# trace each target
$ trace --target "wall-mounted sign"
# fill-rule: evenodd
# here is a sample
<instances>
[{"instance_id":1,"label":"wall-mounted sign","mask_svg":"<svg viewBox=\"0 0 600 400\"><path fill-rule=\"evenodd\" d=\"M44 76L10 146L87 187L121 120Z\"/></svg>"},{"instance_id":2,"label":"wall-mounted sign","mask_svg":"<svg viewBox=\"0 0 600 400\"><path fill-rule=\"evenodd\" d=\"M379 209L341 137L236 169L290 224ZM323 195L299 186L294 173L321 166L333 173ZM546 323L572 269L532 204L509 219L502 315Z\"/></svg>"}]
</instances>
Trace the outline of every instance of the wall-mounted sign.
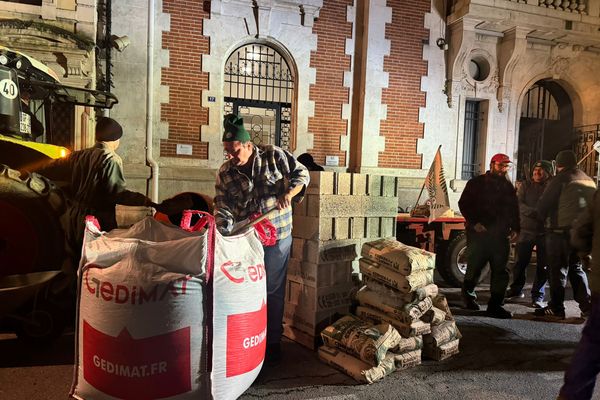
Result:
<instances>
[{"instance_id":1,"label":"wall-mounted sign","mask_svg":"<svg viewBox=\"0 0 600 400\"><path fill-rule=\"evenodd\" d=\"M193 146L188 144L177 144L176 147L176 154L185 155L192 155L193 153Z\"/></svg>"},{"instance_id":2,"label":"wall-mounted sign","mask_svg":"<svg viewBox=\"0 0 600 400\"><path fill-rule=\"evenodd\" d=\"M339 166L339 156L326 156L326 166Z\"/></svg>"},{"instance_id":3,"label":"wall-mounted sign","mask_svg":"<svg viewBox=\"0 0 600 400\"><path fill-rule=\"evenodd\" d=\"M217 99L213 96L208 96L208 102L215 102L216 100Z\"/></svg>"}]
</instances>

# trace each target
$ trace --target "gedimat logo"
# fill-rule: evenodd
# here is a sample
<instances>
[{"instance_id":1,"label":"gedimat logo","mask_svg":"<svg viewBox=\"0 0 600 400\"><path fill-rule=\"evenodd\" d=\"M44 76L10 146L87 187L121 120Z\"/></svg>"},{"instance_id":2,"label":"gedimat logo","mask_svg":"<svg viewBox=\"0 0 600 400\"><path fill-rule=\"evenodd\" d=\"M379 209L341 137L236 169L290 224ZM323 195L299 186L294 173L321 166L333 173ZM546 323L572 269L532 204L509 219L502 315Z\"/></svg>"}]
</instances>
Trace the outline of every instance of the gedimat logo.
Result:
<instances>
[{"instance_id":1,"label":"gedimat logo","mask_svg":"<svg viewBox=\"0 0 600 400\"><path fill-rule=\"evenodd\" d=\"M234 283L239 284L243 283L247 280L253 282L257 282L265 278L266 271L265 270L265 266L262 264L251 265L246 267L240 262L233 261L229 260L221 265L220 269L227 278Z\"/></svg>"}]
</instances>

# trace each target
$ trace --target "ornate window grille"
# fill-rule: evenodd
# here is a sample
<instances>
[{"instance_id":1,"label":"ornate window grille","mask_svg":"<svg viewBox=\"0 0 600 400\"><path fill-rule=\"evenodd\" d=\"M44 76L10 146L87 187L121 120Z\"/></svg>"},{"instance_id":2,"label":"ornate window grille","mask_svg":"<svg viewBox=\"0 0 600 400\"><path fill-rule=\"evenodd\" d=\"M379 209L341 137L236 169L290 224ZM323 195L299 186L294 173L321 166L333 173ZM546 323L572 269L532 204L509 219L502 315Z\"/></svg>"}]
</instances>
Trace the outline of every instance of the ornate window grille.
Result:
<instances>
[{"instance_id":1,"label":"ornate window grille","mask_svg":"<svg viewBox=\"0 0 600 400\"><path fill-rule=\"evenodd\" d=\"M257 144L274 144L288 150L291 146L292 124L292 102L294 98L294 87L295 77L287 61L276 49L261 43L253 43L238 48L230 55L225 65L224 78L224 113L235 113L241 115L244 119L246 129L250 132L253 142Z\"/></svg>"}]
</instances>

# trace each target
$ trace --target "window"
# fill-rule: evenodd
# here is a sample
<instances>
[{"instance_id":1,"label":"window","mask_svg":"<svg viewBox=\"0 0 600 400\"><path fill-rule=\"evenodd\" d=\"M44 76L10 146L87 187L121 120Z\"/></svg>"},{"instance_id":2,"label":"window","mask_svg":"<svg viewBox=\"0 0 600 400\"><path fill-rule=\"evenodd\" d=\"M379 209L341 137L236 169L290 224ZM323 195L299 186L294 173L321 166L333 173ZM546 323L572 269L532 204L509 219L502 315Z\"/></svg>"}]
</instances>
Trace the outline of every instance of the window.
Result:
<instances>
[{"instance_id":1,"label":"window","mask_svg":"<svg viewBox=\"0 0 600 400\"><path fill-rule=\"evenodd\" d=\"M468 180L479 174L480 172L478 156L478 150L480 139L481 117L480 102L478 101L467 100L465 106L464 136L463 145L462 170L462 180Z\"/></svg>"}]
</instances>

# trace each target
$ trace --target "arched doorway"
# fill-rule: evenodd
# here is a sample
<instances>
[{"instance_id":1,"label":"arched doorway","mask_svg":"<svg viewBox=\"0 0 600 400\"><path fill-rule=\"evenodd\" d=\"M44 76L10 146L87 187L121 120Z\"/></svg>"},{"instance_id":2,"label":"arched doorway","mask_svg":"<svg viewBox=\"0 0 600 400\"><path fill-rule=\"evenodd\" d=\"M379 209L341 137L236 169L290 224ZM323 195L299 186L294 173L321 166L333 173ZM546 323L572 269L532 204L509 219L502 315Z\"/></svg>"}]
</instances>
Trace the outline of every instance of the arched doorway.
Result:
<instances>
[{"instance_id":1,"label":"arched doorway","mask_svg":"<svg viewBox=\"0 0 600 400\"><path fill-rule=\"evenodd\" d=\"M573 109L571 101L567 93L557 82L550 80L539 80L526 93L522 102L519 135L518 160L519 169L517 176L519 180L528 179L533 164L536 160L543 159L553 160L558 152L564 149L572 149L574 144L573 127Z\"/></svg>"},{"instance_id":2,"label":"arched doorway","mask_svg":"<svg viewBox=\"0 0 600 400\"><path fill-rule=\"evenodd\" d=\"M292 128L294 89L295 79L294 72L286 59L278 50L271 46L263 43L251 43L240 47L232 52L225 65L224 78L224 113L236 113L243 117L245 126L255 144L273 144L292 151Z\"/></svg>"}]
</instances>

